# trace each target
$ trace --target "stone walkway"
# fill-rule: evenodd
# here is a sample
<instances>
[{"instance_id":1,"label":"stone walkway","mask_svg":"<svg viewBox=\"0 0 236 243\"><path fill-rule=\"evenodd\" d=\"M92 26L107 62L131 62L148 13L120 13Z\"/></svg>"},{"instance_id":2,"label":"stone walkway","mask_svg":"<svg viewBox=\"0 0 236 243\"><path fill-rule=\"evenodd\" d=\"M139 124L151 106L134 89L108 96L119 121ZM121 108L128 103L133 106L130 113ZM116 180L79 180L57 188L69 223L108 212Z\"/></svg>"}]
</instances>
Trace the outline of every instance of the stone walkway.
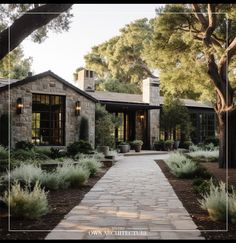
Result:
<instances>
[{"instance_id":1,"label":"stone walkway","mask_svg":"<svg viewBox=\"0 0 236 243\"><path fill-rule=\"evenodd\" d=\"M177 197L169 183L153 159L165 158L169 155L149 155L147 156L138 156L126 157L115 164L85 196L79 205L72 209L65 217L48 235L45 239L204 239L200 234L191 218Z\"/></svg>"}]
</instances>

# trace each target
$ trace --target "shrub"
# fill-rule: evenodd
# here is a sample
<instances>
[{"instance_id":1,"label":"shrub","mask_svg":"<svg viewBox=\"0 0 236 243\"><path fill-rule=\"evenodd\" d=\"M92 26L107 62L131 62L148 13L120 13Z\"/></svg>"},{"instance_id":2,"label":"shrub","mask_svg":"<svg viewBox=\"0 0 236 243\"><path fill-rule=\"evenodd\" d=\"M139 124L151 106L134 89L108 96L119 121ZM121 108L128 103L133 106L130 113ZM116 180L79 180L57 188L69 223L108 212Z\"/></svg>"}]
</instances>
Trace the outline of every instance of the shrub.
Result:
<instances>
[{"instance_id":1,"label":"shrub","mask_svg":"<svg viewBox=\"0 0 236 243\"><path fill-rule=\"evenodd\" d=\"M6 171L9 165L8 164L8 153L7 149L6 149L2 146L0 144L0 171Z\"/></svg>"},{"instance_id":2,"label":"shrub","mask_svg":"<svg viewBox=\"0 0 236 243\"><path fill-rule=\"evenodd\" d=\"M36 155L34 151L32 150L17 149L17 150L12 151L10 155L11 157L11 158L24 161L30 159L36 159Z\"/></svg>"},{"instance_id":3,"label":"shrub","mask_svg":"<svg viewBox=\"0 0 236 243\"><path fill-rule=\"evenodd\" d=\"M226 189L226 185L222 181L218 184L220 185L215 185L211 179L210 186L210 192L208 193L203 194L203 199L199 200L200 206L204 209L208 211L210 218L214 221L225 221L226 219L227 199L228 197L228 217L231 222L234 223L236 222L236 195L234 190L232 187L232 193L229 194Z\"/></svg>"},{"instance_id":4,"label":"shrub","mask_svg":"<svg viewBox=\"0 0 236 243\"><path fill-rule=\"evenodd\" d=\"M164 143L165 150L167 150L168 151L173 149L174 141L172 140L166 140Z\"/></svg>"},{"instance_id":5,"label":"shrub","mask_svg":"<svg viewBox=\"0 0 236 243\"><path fill-rule=\"evenodd\" d=\"M12 216L15 217L34 219L40 218L41 216L45 215L48 211L48 207L47 194L44 190L40 188L39 184L37 181L32 191L30 191L30 186L25 186L24 190L22 189L19 183L15 182L12 186L10 192L6 192L4 196L4 202L10 206L10 211Z\"/></svg>"},{"instance_id":6,"label":"shrub","mask_svg":"<svg viewBox=\"0 0 236 243\"><path fill-rule=\"evenodd\" d=\"M188 159L183 155L177 153L175 154L170 156L170 157L167 161L166 159L167 164L171 171L176 177L183 178L192 178L196 173L199 167L198 167L197 163L192 161L189 159Z\"/></svg>"},{"instance_id":7,"label":"shrub","mask_svg":"<svg viewBox=\"0 0 236 243\"><path fill-rule=\"evenodd\" d=\"M20 141L16 143L15 146L16 149L31 150L34 146L31 142L27 141Z\"/></svg>"},{"instance_id":8,"label":"shrub","mask_svg":"<svg viewBox=\"0 0 236 243\"><path fill-rule=\"evenodd\" d=\"M217 150L209 151L199 150L197 151L196 151L188 153L188 156L196 160L203 161L217 161L219 156L219 151Z\"/></svg>"},{"instance_id":9,"label":"shrub","mask_svg":"<svg viewBox=\"0 0 236 243\"><path fill-rule=\"evenodd\" d=\"M59 190L57 189L61 188L65 189L69 187L68 183L66 183L60 175L61 174L55 173L57 172L45 173L45 171L41 177L40 182L41 186L45 187L46 189L55 190Z\"/></svg>"},{"instance_id":10,"label":"shrub","mask_svg":"<svg viewBox=\"0 0 236 243\"><path fill-rule=\"evenodd\" d=\"M200 150L200 148L196 145L193 144L189 146L189 151L192 152Z\"/></svg>"},{"instance_id":11,"label":"shrub","mask_svg":"<svg viewBox=\"0 0 236 243\"><path fill-rule=\"evenodd\" d=\"M88 141L89 139L89 126L88 119L86 117L82 116L81 118L80 125L80 130L79 139L84 141Z\"/></svg>"},{"instance_id":12,"label":"shrub","mask_svg":"<svg viewBox=\"0 0 236 243\"><path fill-rule=\"evenodd\" d=\"M61 158L66 156L66 152L60 149L61 148L56 148L52 147L50 149L50 157L53 159Z\"/></svg>"},{"instance_id":13,"label":"shrub","mask_svg":"<svg viewBox=\"0 0 236 243\"><path fill-rule=\"evenodd\" d=\"M49 159L51 156L51 152L49 148L44 148L34 147L34 149L35 153L41 155L46 155Z\"/></svg>"},{"instance_id":14,"label":"shrub","mask_svg":"<svg viewBox=\"0 0 236 243\"><path fill-rule=\"evenodd\" d=\"M156 150L161 150L162 152L165 148L164 147L165 142L162 140L157 140L159 141L154 141L154 146Z\"/></svg>"},{"instance_id":15,"label":"shrub","mask_svg":"<svg viewBox=\"0 0 236 243\"><path fill-rule=\"evenodd\" d=\"M204 140L204 144L210 144L211 143L215 146L219 146L219 139L215 137L209 137Z\"/></svg>"},{"instance_id":16,"label":"shrub","mask_svg":"<svg viewBox=\"0 0 236 243\"><path fill-rule=\"evenodd\" d=\"M72 186L72 187L81 185L85 184L90 175L88 170L83 168L80 166L66 163L62 166L57 168L56 172L58 173L60 178L62 178L65 183L68 183L68 186Z\"/></svg>"},{"instance_id":17,"label":"shrub","mask_svg":"<svg viewBox=\"0 0 236 243\"><path fill-rule=\"evenodd\" d=\"M211 178L211 180L208 180L201 178L197 178L195 179L194 179L192 184L194 192L201 195L205 194L210 192L210 189L211 181L216 185L218 185L218 181L215 179Z\"/></svg>"},{"instance_id":18,"label":"shrub","mask_svg":"<svg viewBox=\"0 0 236 243\"><path fill-rule=\"evenodd\" d=\"M16 168L9 172L11 181L18 181L26 183L30 183L34 184L37 182L35 181L40 181L43 174L43 172L41 168L31 164L22 164L18 167L16 167Z\"/></svg>"},{"instance_id":19,"label":"shrub","mask_svg":"<svg viewBox=\"0 0 236 243\"><path fill-rule=\"evenodd\" d=\"M192 141L184 141L182 147L186 149L189 149L190 146L193 145Z\"/></svg>"},{"instance_id":20,"label":"shrub","mask_svg":"<svg viewBox=\"0 0 236 243\"><path fill-rule=\"evenodd\" d=\"M132 145L135 146L142 146L143 145L143 141L141 140L134 140L133 142L132 140Z\"/></svg>"},{"instance_id":21,"label":"shrub","mask_svg":"<svg viewBox=\"0 0 236 243\"><path fill-rule=\"evenodd\" d=\"M74 156L79 153L89 154L93 151L92 147L90 143L86 141L80 140L79 142L75 142L70 144L70 145L67 146L67 151L68 155L73 156Z\"/></svg>"},{"instance_id":22,"label":"shrub","mask_svg":"<svg viewBox=\"0 0 236 243\"><path fill-rule=\"evenodd\" d=\"M93 158L83 158L85 159L81 159L79 162L79 166L80 164L81 166L89 171L91 176L93 176L98 172L102 165L102 164L95 159Z\"/></svg>"}]
</instances>

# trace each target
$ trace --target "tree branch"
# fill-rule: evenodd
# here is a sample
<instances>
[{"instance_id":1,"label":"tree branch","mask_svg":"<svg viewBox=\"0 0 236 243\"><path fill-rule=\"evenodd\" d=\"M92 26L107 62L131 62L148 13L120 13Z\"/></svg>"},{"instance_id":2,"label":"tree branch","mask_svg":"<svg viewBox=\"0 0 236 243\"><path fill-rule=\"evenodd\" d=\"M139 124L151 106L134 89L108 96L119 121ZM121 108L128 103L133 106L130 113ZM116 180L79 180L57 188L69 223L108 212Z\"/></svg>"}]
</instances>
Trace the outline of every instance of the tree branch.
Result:
<instances>
[{"instance_id":1,"label":"tree branch","mask_svg":"<svg viewBox=\"0 0 236 243\"><path fill-rule=\"evenodd\" d=\"M25 14L18 18L11 26L0 33L0 60L5 57L8 53L14 49L28 36L36 30L41 27L47 24L52 20L57 17L62 13L68 10L73 4L46 4L35 8L29 11ZM9 38L9 30L10 32L10 41Z\"/></svg>"},{"instance_id":2,"label":"tree branch","mask_svg":"<svg viewBox=\"0 0 236 243\"><path fill-rule=\"evenodd\" d=\"M211 37L216 27L216 19L215 8L215 4L208 4L208 23L209 23L207 28L205 32L204 44L205 43L208 47L211 43Z\"/></svg>"},{"instance_id":3,"label":"tree branch","mask_svg":"<svg viewBox=\"0 0 236 243\"><path fill-rule=\"evenodd\" d=\"M202 31L206 31L206 30L208 26L208 22L207 20L202 13L198 5L199 4L192 4L194 14L201 24L202 26Z\"/></svg>"}]
</instances>

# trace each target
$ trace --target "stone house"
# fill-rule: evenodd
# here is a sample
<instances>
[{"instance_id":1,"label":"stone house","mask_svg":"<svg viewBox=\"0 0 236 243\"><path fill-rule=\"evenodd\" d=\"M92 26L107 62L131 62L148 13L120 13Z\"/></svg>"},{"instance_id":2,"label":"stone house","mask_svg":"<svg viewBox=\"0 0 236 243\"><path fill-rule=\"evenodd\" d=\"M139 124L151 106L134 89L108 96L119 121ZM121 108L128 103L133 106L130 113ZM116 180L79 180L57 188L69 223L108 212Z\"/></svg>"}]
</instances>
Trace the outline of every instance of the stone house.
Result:
<instances>
[{"instance_id":1,"label":"stone house","mask_svg":"<svg viewBox=\"0 0 236 243\"><path fill-rule=\"evenodd\" d=\"M163 97L160 96L159 79L148 78L143 81L143 91L142 95L134 94L129 94L101 91L96 91L96 76L94 72L83 68L78 74L73 84L66 81L52 72L48 71L40 74L28 77L22 80L11 80L8 86L8 80L0 80L0 144L6 143L3 136L8 128L4 118L10 109L10 121L8 121L10 132L10 138L11 146L14 146L16 142L23 140L27 140L32 142L36 145L51 146L67 146L70 142L78 141L80 124L81 117L86 117L89 124L89 141L94 147L95 135L95 104L98 102L104 105L109 112L113 113L121 119L122 123L120 127L115 129L114 134L116 141L131 141L136 139L140 139L144 141L144 148L149 149L153 147L153 142L161 138L160 117L161 108L163 104ZM182 100L191 113L192 121L197 131L193 138L194 142L199 142L205 137L214 136L215 132L215 117L213 108L209 105L204 104L191 100Z\"/></svg>"}]
</instances>

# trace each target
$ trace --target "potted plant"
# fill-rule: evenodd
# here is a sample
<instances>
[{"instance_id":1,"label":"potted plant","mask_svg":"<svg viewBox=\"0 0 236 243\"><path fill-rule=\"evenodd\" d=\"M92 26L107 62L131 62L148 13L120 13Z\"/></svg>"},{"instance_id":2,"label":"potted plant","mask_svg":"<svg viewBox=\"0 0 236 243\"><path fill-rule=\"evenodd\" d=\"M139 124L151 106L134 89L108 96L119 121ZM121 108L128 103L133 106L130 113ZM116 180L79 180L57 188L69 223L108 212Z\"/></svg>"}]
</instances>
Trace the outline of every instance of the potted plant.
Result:
<instances>
[{"instance_id":1,"label":"potted plant","mask_svg":"<svg viewBox=\"0 0 236 243\"><path fill-rule=\"evenodd\" d=\"M178 149L180 144L180 141L179 140L175 140L174 143L174 149Z\"/></svg>"},{"instance_id":2,"label":"potted plant","mask_svg":"<svg viewBox=\"0 0 236 243\"><path fill-rule=\"evenodd\" d=\"M154 141L154 146L155 150L159 151L163 151L164 149L164 142L165 141L161 140L156 141L158 140Z\"/></svg>"},{"instance_id":3,"label":"potted plant","mask_svg":"<svg viewBox=\"0 0 236 243\"><path fill-rule=\"evenodd\" d=\"M143 144L143 141L141 140L134 140L132 143L132 144L134 147L135 152L140 152Z\"/></svg>"},{"instance_id":4,"label":"potted plant","mask_svg":"<svg viewBox=\"0 0 236 243\"><path fill-rule=\"evenodd\" d=\"M120 153L126 153L130 151L130 145L126 142L121 142L119 146L118 146L120 150Z\"/></svg>"},{"instance_id":5,"label":"potted plant","mask_svg":"<svg viewBox=\"0 0 236 243\"><path fill-rule=\"evenodd\" d=\"M174 141L172 140L166 140L165 143L165 150L169 151L172 150L173 150Z\"/></svg>"},{"instance_id":6,"label":"potted plant","mask_svg":"<svg viewBox=\"0 0 236 243\"><path fill-rule=\"evenodd\" d=\"M96 115L95 132L95 138L98 152L101 152L105 155L103 156L108 156L109 152L109 146L112 147L113 147L115 141L113 135L112 137L112 133L114 128L114 124L112 120L112 116L103 108L100 107L99 109L102 110L102 115Z\"/></svg>"}]
</instances>

